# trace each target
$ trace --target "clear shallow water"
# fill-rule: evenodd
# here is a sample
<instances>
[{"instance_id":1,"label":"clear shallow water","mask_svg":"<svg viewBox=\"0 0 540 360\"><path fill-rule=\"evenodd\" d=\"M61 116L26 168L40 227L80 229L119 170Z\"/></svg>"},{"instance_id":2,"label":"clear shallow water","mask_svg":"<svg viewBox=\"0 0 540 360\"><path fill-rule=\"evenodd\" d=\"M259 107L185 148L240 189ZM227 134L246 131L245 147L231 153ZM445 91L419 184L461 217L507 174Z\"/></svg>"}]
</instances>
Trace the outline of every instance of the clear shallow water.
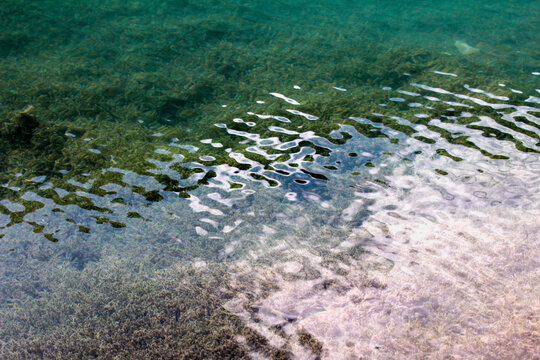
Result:
<instances>
[{"instance_id":1,"label":"clear shallow water","mask_svg":"<svg viewBox=\"0 0 540 360\"><path fill-rule=\"evenodd\" d=\"M276 3L265 7L239 2L188 3L113 2L102 5L37 3L18 11L21 20L39 19L35 30L12 15L3 17L2 58L3 144L5 148L0 223L1 241L2 351L7 357L268 358L525 357L534 357L538 349L538 173L539 123L538 4L478 3L474 6L407 4L334 3Z\"/></svg>"}]
</instances>

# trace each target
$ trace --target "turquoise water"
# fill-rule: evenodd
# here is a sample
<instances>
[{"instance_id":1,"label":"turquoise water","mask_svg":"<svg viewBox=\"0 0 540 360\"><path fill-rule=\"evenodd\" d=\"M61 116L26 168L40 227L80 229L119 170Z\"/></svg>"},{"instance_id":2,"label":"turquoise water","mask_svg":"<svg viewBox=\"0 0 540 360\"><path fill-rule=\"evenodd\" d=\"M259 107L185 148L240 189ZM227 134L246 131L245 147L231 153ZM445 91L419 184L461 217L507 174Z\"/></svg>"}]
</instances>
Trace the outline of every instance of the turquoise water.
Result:
<instances>
[{"instance_id":1,"label":"turquoise water","mask_svg":"<svg viewBox=\"0 0 540 360\"><path fill-rule=\"evenodd\" d=\"M4 1L0 13L0 213L0 359L127 358L221 359L234 358L304 359L485 358L535 358L539 348L540 276L538 226L540 126L540 1L423 2L357 1L105 1Z\"/></svg>"}]
</instances>

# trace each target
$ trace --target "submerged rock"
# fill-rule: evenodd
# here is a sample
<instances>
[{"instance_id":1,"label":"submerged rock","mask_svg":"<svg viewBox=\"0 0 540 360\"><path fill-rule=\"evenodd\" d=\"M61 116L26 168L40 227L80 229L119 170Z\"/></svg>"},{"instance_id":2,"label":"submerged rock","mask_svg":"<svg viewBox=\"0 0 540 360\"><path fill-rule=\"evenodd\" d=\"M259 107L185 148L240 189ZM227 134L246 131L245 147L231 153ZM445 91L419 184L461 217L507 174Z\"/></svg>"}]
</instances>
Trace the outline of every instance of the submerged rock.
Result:
<instances>
[{"instance_id":1,"label":"submerged rock","mask_svg":"<svg viewBox=\"0 0 540 360\"><path fill-rule=\"evenodd\" d=\"M478 53L480 50L477 48L470 45L465 42L460 40L456 40L454 44L458 50L462 55L469 55Z\"/></svg>"},{"instance_id":2,"label":"submerged rock","mask_svg":"<svg viewBox=\"0 0 540 360\"><path fill-rule=\"evenodd\" d=\"M29 142L32 138L35 131L40 125L34 116L30 115L30 111L34 108L30 106L22 111L14 117L11 121L4 123L4 129L2 129L2 135L7 138L9 142L14 143L25 143Z\"/></svg>"}]
</instances>

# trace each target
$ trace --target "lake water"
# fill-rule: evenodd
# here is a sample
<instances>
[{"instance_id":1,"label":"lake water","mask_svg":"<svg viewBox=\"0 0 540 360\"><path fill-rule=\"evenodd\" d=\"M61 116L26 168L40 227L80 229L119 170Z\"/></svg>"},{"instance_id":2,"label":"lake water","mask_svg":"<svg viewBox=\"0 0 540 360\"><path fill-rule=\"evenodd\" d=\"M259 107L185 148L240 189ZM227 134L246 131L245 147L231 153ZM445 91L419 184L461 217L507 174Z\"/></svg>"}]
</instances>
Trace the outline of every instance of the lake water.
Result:
<instances>
[{"instance_id":1,"label":"lake water","mask_svg":"<svg viewBox=\"0 0 540 360\"><path fill-rule=\"evenodd\" d=\"M106 0L100 1L4 0L0 9L0 345L1 359L423 359L535 359L540 353L540 1L349 1Z\"/></svg>"}]
</instances>

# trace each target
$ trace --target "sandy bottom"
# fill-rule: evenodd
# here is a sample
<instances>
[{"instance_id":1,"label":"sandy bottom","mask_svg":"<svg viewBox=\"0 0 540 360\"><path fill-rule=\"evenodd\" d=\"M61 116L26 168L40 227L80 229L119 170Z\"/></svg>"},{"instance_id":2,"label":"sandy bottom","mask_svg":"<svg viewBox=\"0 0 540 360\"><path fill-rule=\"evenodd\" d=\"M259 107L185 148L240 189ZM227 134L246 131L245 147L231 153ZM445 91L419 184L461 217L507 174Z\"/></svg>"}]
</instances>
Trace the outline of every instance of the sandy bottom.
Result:
<instances>
[{"instance_id":1,"label":"sandy bottom","mask_svg":"<svg viewBox=\"0 0 540 360\"><path fill-rule=\"evenodd\" d=\"M452 194L442 190L447 177L423 176L421 164L414 164L421 169L412 177L397 169L388 188L369 194L357 194L357 198L343 213L344 218L361 208L358 203L374 200L367 205L373 214L338 245L321 251L299 247L289 249L283 259L270 266L243 265L247 271L237 276L237 285L243 291L224 306L277 347L288 349L296 359L395 359L402 358L471 359L540 359L540 257L538 196L534 186L537 176L534 171L526 171L526 165L479 177L474 181L457 181ZM514 180L503 182L512 171Z\"/></svg>"}]
</instances>

